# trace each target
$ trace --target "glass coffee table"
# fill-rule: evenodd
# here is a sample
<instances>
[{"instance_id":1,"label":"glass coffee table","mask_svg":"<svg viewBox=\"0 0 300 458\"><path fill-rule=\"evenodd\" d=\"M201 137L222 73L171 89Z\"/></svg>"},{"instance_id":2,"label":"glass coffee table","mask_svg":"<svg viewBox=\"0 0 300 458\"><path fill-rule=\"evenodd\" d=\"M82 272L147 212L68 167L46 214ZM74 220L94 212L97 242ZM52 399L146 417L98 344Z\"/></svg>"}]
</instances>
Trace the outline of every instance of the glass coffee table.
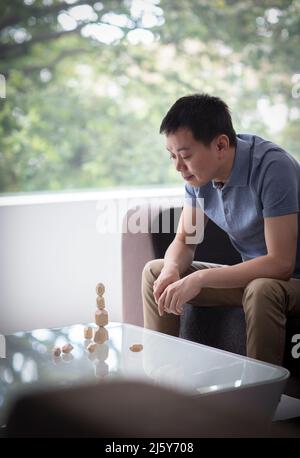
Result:
<instances>
[{"instance_id":1,"label":"glass coffee table","mask_svg":"<svg viewBox=\"0 0 300 458\"><path fill-rule=\"evenodd\" d=\"M111 323L106 327L110 337L104 344L98 344L94 353L89 353L87 346L91 341L84 339L84 325L76 325L53 329L40 329L29 332L16 333L5 337L6 356L0 359L0 425L5 424L10 405L19 395L45 388L72 386L76 384L97 383L111 379L138 380L172 388L192 396L208 396L224 405L224 409L232 409L233 405L238 406L239 410L272 419L289 375L286 369L213 348L132 325L119 323ZM71 353L55 358L52 353L53 346L61 346L70 342L74 347ZM135 353L129 349L134 344L143 344L143 350Z\"/></svg>"}]
</instances>

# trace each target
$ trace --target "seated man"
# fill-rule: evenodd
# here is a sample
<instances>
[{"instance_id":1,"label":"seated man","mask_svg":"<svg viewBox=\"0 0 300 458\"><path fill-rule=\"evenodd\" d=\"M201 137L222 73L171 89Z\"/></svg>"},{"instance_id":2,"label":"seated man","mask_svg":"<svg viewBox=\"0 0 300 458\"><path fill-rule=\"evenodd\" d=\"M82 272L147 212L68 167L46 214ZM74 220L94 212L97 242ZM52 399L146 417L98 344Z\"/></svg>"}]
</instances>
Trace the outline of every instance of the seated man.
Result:
<instances>
[{"instance_id":1,"label":"seated man","mask_svg":"<svg viewBox=\"0 0 300 458\"><path fill-rule=\"evenodd\" d=\"M181 97L169 110L162 122L159 133L165 133L167 150L177 170L185 181L186 198L175 238L166 252L164 259L151 261L144 267L142 287L145 327L176 336L179 334L179 323L184 304L188 302L196 306L224 305L243 306L245 314L247 337L247 356L280 365L284 354L286 316L300 316L300 246L298 232L300 189L300 165L291 155L278 146L255 135L235 134L228 106L219 98L203 94ZM193 261L196 245L200 241L204 229L203 224L192 232L195 222L202 220L206 225L209 218L227 232L233 245L241 255L243 262L232 266L225 266Z\"/></svg>"}]
</instances>

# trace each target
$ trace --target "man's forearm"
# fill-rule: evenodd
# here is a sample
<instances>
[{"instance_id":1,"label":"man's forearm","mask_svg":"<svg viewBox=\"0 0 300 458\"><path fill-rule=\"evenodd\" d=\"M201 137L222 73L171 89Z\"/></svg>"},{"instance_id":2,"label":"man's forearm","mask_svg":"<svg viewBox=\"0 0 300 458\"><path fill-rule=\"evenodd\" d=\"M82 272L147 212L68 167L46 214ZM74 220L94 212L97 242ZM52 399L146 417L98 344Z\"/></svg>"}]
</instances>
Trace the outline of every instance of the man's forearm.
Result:
<instances>
[{"instance_id":1,"label":"man's forearm","mask_svg":"<svg viewBox=\"0 0 300 458\"><path fill-rule=\"evenodd\" d=\"M164 268L173 268L175 267L178 271L180 275L184 273L190 266L193 261L194 257L194 253L195 251L192 245L187 245L182 242L175 239L170 245L167 250L165 254L164 261Z\"/></svg>"},{"instance_id":2,"label":"man's forearm","mask_svg":"<svg viewBox=\"0 0 300 458\"><path fill-rule=\"evenodd\" d=\"M269 255L265 255L252 260L246 261L233 266L223 266L225 267L207 269L195 272L193 275L198 276L201 288L205 287L214 288L235 288L244 287L251 281L257 278L272 278L284 280L288 280L292 274L290 267L284 265L280 260L274 258Z\"/></svg>"}]
</instances>

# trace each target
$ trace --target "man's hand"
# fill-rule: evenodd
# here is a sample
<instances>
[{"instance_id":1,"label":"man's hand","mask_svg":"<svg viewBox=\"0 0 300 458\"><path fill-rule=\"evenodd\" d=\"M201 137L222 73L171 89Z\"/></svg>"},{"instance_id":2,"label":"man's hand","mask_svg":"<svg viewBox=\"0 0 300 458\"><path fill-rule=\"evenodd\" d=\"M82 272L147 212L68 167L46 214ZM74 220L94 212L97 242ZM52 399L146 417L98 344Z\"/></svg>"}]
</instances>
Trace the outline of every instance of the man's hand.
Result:
<instances>
[{"instance_id":1,"label":"man's hand","mask_svg":"<svg viewBox=\"0 0 300 458\"><path fill-rule=\"evenodd\" d=\"M201 285L199 276L199 272L195 272L173 283L166 287L164 291L160 296L158 302L158 307L159 315L162 316L164 311L168 313L172 313L176 315L181 315L183 309L182 305L199 294L201 290Z\"/></svg>"},{"instance_id":2,"label":"man's hand","mask_svg":"<svg viewBox=\"0 0 300 458\"><path fill-rule=\"evenodd\" d=\"M178 281L180 278L178 270L175 268L163 268L160 274L155 282L154 281L153 288L153 292L156 303L158 303L160 297L168 285Z\"/></svg>"}]
</instances>

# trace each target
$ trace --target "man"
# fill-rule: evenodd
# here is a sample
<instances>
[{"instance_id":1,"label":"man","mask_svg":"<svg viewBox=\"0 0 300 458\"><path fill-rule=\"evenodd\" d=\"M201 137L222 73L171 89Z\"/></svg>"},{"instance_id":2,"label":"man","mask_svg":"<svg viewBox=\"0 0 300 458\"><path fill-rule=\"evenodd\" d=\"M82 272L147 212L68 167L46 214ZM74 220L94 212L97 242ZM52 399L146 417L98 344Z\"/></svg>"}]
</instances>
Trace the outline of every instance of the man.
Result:
<instances>
[{"instance_id":1,"label":"man","mask_svg":"<svg viewBox=\"0 0 300 458\"><path fill-rule=\"evenodd\" d=\"M186 302L197 305L243 305L246 320L247 342L247 356L280 365L284 354L286 315L300 315L300 243L298 235L298 228L300 193L300 165L295 159L280 147L255 135L236 135L228 107L221 99L204 94L198 94L180 98L169 110L162 122L160 130L166 137L166 146L175 167L185 181L186 198L174 241L170 245L163 260L150 261L144 268L142 286L145 327L178 336L180 315ZM225 266L193 261L196 244L187 243L188 227L191 221L195 221L203 209L205 225L209 218L227 232L233 245L241 255L243 262L232 266ZM203 227L199 228L198 233L199 241Z\"/></svg>"}]
</instances>

